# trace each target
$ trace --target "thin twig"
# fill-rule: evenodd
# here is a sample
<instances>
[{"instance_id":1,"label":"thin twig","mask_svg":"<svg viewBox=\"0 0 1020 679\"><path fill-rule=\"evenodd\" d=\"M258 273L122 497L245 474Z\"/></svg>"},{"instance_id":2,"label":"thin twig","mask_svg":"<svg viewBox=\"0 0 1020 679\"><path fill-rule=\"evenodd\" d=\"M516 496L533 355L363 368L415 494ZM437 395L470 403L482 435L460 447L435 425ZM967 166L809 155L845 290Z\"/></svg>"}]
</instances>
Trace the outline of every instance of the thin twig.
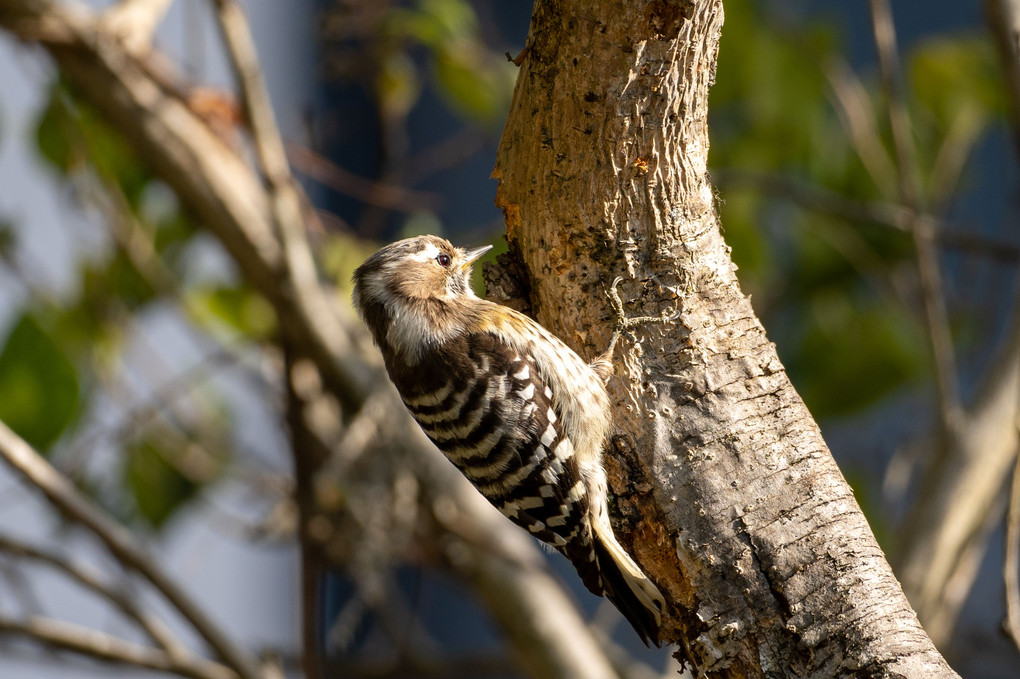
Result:
<instances>
[{"instance_id":1,"label":"thin twig","mask_svg":"<svg viewBox=\"0 0 1020 679\"><path fill-rule=\"evenodd\" d=\"M350 422L339 440L334 446L330 457L322 467L321 473L329 478L339 479L347 476L347 471L371 445L379 445L385 442L378 439L380 435L387 435L381 425L392 420L392 395L387 385L383 385L370 395L363 406Z\"/></svg>"},{"instance_id":2,"label":"thin twig","mask_svg":"<svg viewBox=\"0 0 1020 679\"><path fill-rule=\"evenodd\" d=\"M911 212L907 224L913 236L925 319L928 331L937 383L940 421L944 433L951 441L959 429L961 407L954 352L949 326L944 292L934 239L934 225L932 219L923 211L920 192L920 182L913 145L911 125L900 83L900 70L895 30L888 0L871 0L870 4L875 41L881 70L887 113L890 123L897 162L897 183L900 201Z\"/></svg>"},{"instance_id":3,"label":"thin twig","mask_svg":"<svg viewBox=\"0 0 1020 679\"><path fill-rule=\"evenodd\" d=\"M297 143L287 143L286 148L287 156L298 172L317 181L341 194L356 198L365 203L397 211L408 212L439 208L440 199L434 194L404 188L400 186L375 181L361 177L339 166L308 148Z\"/></svg>"},{"instance_id":4,"label":"thin twig","mask_svg":"<svg viewBox=\"0 0 1020 679\"><path fill-rule=\"evenodd\" d=\"M852 69L842 60L832 60L825 70L832 92L832 103L859 157L879 190L884 192L894 183L895 169L882 143L874 117L874 109L869 94Z\"/></svg>"},{"instance_id":5,"label":"thin twig","mask_svg":"<svg viewBox=\"0 0 1020 679\"><path fill-rule=\"evenodd\" d=\"M130 52L143 55L150 50L155 32L174 0L122 0L105 11L101 21L109 31L119 37Z\"/></svg>"},{"instance_id":6,"label":"thin twig","mask_svg":"<svg viewBox=\"0 0 1020 679\"><path fill-rule=\"evenodd\" d=\"M854 199L822 187L793 179L788 176L736 169L712 169L712 180L720 187L734 188L748 187L769 196L784 198L809 210L838 217L844 220L877 224L905 232L906 208L891 201L867 201Z\"/></svg>"},{"instance_id":7,"label":"thin twig","mask_svg":"<svg viewBox=\"0 0 1020 679\"><path fill-rule=\"evenodd\" d=\"M302 197L288 165L285 149L274 115L246 17L237 0L213 0L223 38L241 93L241 99L250 127L256 153L268 184L273 226L283 250L282 270L277 270L277 284L285 288L290 303L297 307L298 315L316 321L305 328L313 334L313 343L328 350L328 361L352 354L349 337L338 317L336 305L327 298L319 283L316 267L306 235L305 217L308 213L302 208Z\"/></svg>"},{"instance_id":8,"label":"thin twig","mask_svg":"<svg viewBox=\"0 0 1020 679\"><path fill-rule=\"evenodd\" d=\"M11 560L4 560L0 565L0 575L6 581L4 586L0 591L6 590L11 593L11 598L17 602L23 614L38 613L44 610L44 606L36 591L35 582L27 576L24 569Z\"/></svg>"},{"instance_id":9,"label":"thin twig","mask_svg":"<svg viewBox=\"0 0 1020 679\"><path fill-rule=\"evenodd\" d=\"M187 649L160 620L140 608L136 599L126 592L115 588L104 582L99 574L80 565L71 562L59 554L25 544L6 536L0 536L0 551L17 557L46 563L62 572L84 587L110 602L130 619L136 622L154 642L170 655L182 657L188 654Z\"/></svg>"},{"instance_id":10,"label":"thin twig","mask_svg":"<svg viewBox=\"0 0 1020 679\"><path fill-rule=\"evenodd\" d=\"M1007 617L1004 625L1008 635L1020 651L1020 455L1017 460L1014 468L1007 512L1006 533L1006 543L1003 570L1006 594Z\"/></svg>"},{"instance_id":11,"label":"thin twig","mask_svg":"<svg viewBox=\"0 0 1020 679\"><path fill-rule=\"evenodd\" d=\"M439 172L459 166L484 148L489 139L486 134L477 128L470 126L465 126L457 133L417 153L409 159L404 179L409 185L413 185Z\"/></svg>"},{"instance_id":12,"label":"thin twig","mask_svg":"<svg viewBox=\"0 0 1020 679\"><path fill-rule=\"evenodd\" d=\"M100 539L119 562L147 579L191 625L221 659L244 679L258 679L261 675L256 661L246 652L234 644L138 543L131 533L83 495L72 484L4 423L0 422L0 458L33 485L40 489L50 502L68 518L90 530Z\"/></svg>"},{"instance_id":13,"label":"thin twig","mask_svg":"<svg viewBox=\"0 0 1020 679\"><path fill-rule=\"evenodd\" d=\"M283 250L284 260L279 282L288 289L292 301L307 317L317 319L310 329L318 335L322 344L331 348L334 353L342 352L348 339L337 315L336 305L327 299L319 283L315 262L308 242L301 194L291 173L246 16L237 0L214 0L221 32L237 81L258 159L267 180L273 226ZM306 540L301 540L302 652L307 679L316 679L323 674L316 628L319 566L318 551L311 549ZM302 487L302 469L307 462L299 457L307 454L295 445L294 452L297 468L298 494L311 489Z\"/></svg>"},{"instance_id":14,"label":"thin twig","mask_svg":"<svg viewBox=\"0 0 1020 679\"><path fill-rule=\"evenodd\" d=\"M997 49L1006 80L1006 90L1010 100L1010 118L1015 152L1020 157L1020 3L1016 0L985 0L984 4L987 23L994 43Z\"/></svg>"},{"instance_id":15,"label":"thin twig","mask_svg":"<svg viewBox=\"0 0 1020 679\"><path fill-rule=\"evenodd\" d=\"M981 133L985 128L985 118L973 108L968 108L957 115L947 131L933 163L928 185L928 194L932 199L931 211L936 214L944 215L948 210L957 191L961 174L975 144L979 140Z\"/></svg>"},{"instance_id":16,"label":"thin twig","mask_svg":"<svg viewBox=\"0 0 1020 679\"><path fill-rule=\"evenodd\" d=\"M785 199L805 209L846 221L872 224L907 233L908 209L893 202L860 200L851 198L823 187L806 183L784 176L745 170L723 168L712 170L712 181L720 188L743 188L752 189L774 198ZM1002 240L970 232L941 220L933 219L936 240L942 247L951 248L1011 264L1020 262L1020 243Z\"/></svg>"},{"instance_id":17,"label":"thin twig","mask_svg":"<svg viewBox=\"0 0 1020 679\"><path fill-rule=\"evenodd\" d=\"M68 454L71 459L80 459L86 451L92 449L102 440L121 440L138 431L156 417L173 402L195 389L198 378L209 378L209 371L234 364L239 358L226 346L219 346L200 360L194 365L172 377L154 388L151 395L124 412L116 424L90 432L77 442Z\"/></svg>"},{"instance_id":18,"label":"thin twig","mask_svg":"<svg viewBox=\"0 0 1020 679\"><path fill-rule=\"evenodd\" d=\"M183 296L177 278L163 260L156 248L154 236L135 215L118 182L109 177L103 176L97 169L95 173L97 186L86 193L103 213L108 224L114 240L145 281L158 293L173 299L183 300Z\"/></svg>"},{"instance_id":19,"label":"thin twig","mask_svg":"<svg viewBox=\"0 0 1020 679\"><path fill-rule=\"evenodd\" d=\"M23 621L0 616L0 633L28 638L53 648L76 653L103 661L151 669L175 674L193 679L237 679L238 675L226 666L206 660L193 657L177 657L162 650L135 644L96 630L53 619L37 616L31 616Z\"/></svg>"}]
</instances>

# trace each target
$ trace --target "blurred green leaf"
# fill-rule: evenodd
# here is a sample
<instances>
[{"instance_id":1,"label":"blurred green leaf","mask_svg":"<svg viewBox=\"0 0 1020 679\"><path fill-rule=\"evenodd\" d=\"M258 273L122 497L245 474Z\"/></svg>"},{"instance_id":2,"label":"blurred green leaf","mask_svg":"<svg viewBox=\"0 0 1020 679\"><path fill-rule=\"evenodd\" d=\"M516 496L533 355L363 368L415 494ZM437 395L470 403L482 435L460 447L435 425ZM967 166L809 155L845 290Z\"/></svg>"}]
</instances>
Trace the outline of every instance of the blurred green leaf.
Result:
<instances>
[{"instance_id":1,"label":"blurred green leaf","mask_svg":"<svg viewBox=\"0 0 1020 679\"><path fill-rule=\"evenodd\" d=\"M912 319L900 310L858 299L845 291L839 289L817 294L808 308L811 313L803 340L785 364L805 401L816 418L848 414L867 406L907 381L923 374L927 366L925 343Z\"/></svg>"},{"instance_id":2,"label":"blurred green leaf","mask_svg":"<svg viewBox=\"0 0 1020 679\"><path fill-rule=\"evenodd\" d=\"M77 412L79 397L79 384L75 368L54 339L37 321L33 315L26 313L13 326L0 355L0 419L38 450L45 451L56 441L73 420Z\"/></svg>"},{"instance_id":3,"label":"blurred green leaf","mask_svg":"<svg viewBox=\"0 0 1020 679\"><path fill-rule=\"evenodd\" d=\"M761 202L760 198L755 192L743 190L728 191L726 197L720 204L721 220L727 244L732 248L732 257L741 272L757 272L763 275L767 267L769 252L769 242L761 228L749 228L749 225L760 225L758 218Z\"/></svg>"},{"instance_id":4,"label":"blurred green leaf","mask_svg":"<svg viewBox=\"0 0 1020 679\"><path fill-rule=\"evenodd\" d=\"M156 293L150 284L138 271L122 251L118 250L107 260L86 262L82 265L80 281L81 288L79 302L89 308L96 318L107 319L120 314L122 310L131 310L142 306L153 299Z\"/></svg>"},{"instance_id":5,"label":"blurred green leaf","mask_svg":"<svg viewBox=\"0 0 1020 679\"><path fill-rule=\"evenodd\" d=\"M216 479L223 467L223 461L211 458L191 445L179 446L175 444L179 437L162 437L157 434L148 436L129 445L126 450L125 484L136 506L139 517L150 527L159 529L206 485Z\"/></svg>"},{"instance_id":6,"label":"blurred green leaf","mask_svg":"<svg viewBox=\"0 0 1020 679\"><path fill-rule=\"evenodd\" d=\"M464 0L421 0L412 7L393 10L387 17L384 32L391 40L384 42L379 60L381 68L376 81L377 92L386 110L408 110L418 99L420 86L411 56L403 51L401 45L406 41L426 47L436 88L450 108L462 117L482 125L502 123L508 110L517 70L502 54L489 49L480 35L479 23L473 7Z\"/></svg>"},{"instance_id":7,"label":"blurred green leaf","mask_svg":"<svg viewBox=\"0 0 1020 679\"><path fill-rule=\"evenodd\" d=\"M407 54L397 51L393 51L384 55L379 66L379 70L376 81L376 90L382 109L386 115L402 117L410 111L418 100L422 86L418 73L413 61Z\"/></svg>"},{"instance_id":8,"label":"blurred green leaf","mask_svg":"<svg viewBox=\"0 0 1020 679\"><path fill-rule=\"evenodd\" d=\"M399 234L399 238L407 238L422 235L426 235L430 234L442 237L444 234L444 229L442 223L435 213L423 210L412 213L408 215L403 224Z\"/></svg>"},{"instance_id":9,"label":"blurred green leaf","mask_svg":"<svg viewBox=\"0 0 1020 679\"><path fill-rule=\"evenodd\" d=\"M450 106L462 115L482 124L490 124L497 120L503 120L508 109L517 69L504 59L496 60L490 59L479 49L470 46L462 49L443 49L436 52L433 63L438 84Z\"/></svg>"},{"instance_id":10,"label":"blurred green leaf","mask_svg":"<svg viewBox=\"0 0 1020 679\"><path fill-rule=\"evenodd\" d=\"M0 217L0 259L5 259L12 256L17 245L17 231L13 223Z\"/></svg>"},{"instance_id":11,"label":"blurred green leaf","mask_svg":"<svg viewBox=\"0 0 1020 679\"><path fill-rule=\"evenodd\" d=\"M144 189L151 179L151 174L117 130L112 128L88 106L77 100L64 84L57 82L51 90L49 100L36 125L36 141L42 156L62 174L77 168L87 160L101 176L117 183L132 208L137 209Z\"/></svg>"},{"instance_id":12,"label":"blurred green leaf","mask_svg":"<svg viewBox=\"0 0 1020 679\"><path fill-rule=\"evenodd\" d=\"M943 36L925 41L910 51L908 69L913 93L920 105L931 114L943 130L947 130L960 115L981 113L985 116L1000 115L1006 110L1002 77L992 46L986 36Z\"/></svg>"},{"instance_id":13,"label":"blurred green leaf","mask_svg":"<svg viewBox=\"0 0 1020 679\"><path fill-rule=\"evenodd\" d=\"M317 254L328 277L343 291L349 293L352 287L351 278L356 267L363 263L365 259L378 249L379 243L338 235L328 235L323 241Z\"/></svg>"},{"instance_id":14,"label":"blurred green leaf","mask_svg":"<svg viewBox=\"0 0 1020 679\"><path fill-rule=\"evenodd\" d=\"M72 358L88 368L103 373L109 373L114 370L125 339L126 328L119 318L105 304L97 309L97 304L101 300L87 300L79 299L76 303L57 309L48 310L52 321L55 335L61 337L61 342Z\"/></svg>"},{"instance_id":15,"label":"blurred green leaf","mask_svg":"<svg viewBox=\"0 0 1020 679\"><path fill-rule=\"evenodd\" d=\"M36 142L41 155L57 170L61 173L67 173L77 164L82 162L80 155L74 152L70 141L74 125L71 114L67 107L63 98L57 95L56 88L51 93L47 107L43 111L36 125Z\"/></svg>"},{"instance_id":16,"label":"blurred green leaf","mask_svg":"<svg viewBox=\"0 0 1020 679\"><path fill-rule=\"evenodd\" d=\"M206 287L193 289L187 293L187 306L190 312L201 325L207 327L223 327L252 339L265 339L274 332L276 325L276 317L271 305L261 296L246 287Z\"/></svg>"},{"instance_id":17,"label":"blurred green leaf","mask_svg":"<svg viewBox=\"0 0 1020 679\"><path fill-rule=\"evenodd\" d=\"M464 0L419 0L413 8L393 10L388 19L388 30L394 34L406 36L434 49L440 49L452 42L473 39L478 30L478 22L474 11L470 4Z\"/></svg>"}]
</instances>

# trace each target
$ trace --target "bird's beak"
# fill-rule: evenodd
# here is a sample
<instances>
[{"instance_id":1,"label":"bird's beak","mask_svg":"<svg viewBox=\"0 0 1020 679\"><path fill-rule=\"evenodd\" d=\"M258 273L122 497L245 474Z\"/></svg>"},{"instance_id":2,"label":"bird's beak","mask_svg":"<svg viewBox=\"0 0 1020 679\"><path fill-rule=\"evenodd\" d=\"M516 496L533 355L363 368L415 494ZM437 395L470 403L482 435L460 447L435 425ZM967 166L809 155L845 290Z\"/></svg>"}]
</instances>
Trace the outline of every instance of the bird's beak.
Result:
<instances>
[{"instance_id":1,"label":"bird's beak","mask_svg":"<svg viewBox=\"0 0 1020 679\"><path fill-rule=\"evenodd\" d=\"M465 269L490 250L492 249L493 245L487 245L485 246L469 250L465 252L465 258L462 267Z\"/></svg>"}]
</instances>

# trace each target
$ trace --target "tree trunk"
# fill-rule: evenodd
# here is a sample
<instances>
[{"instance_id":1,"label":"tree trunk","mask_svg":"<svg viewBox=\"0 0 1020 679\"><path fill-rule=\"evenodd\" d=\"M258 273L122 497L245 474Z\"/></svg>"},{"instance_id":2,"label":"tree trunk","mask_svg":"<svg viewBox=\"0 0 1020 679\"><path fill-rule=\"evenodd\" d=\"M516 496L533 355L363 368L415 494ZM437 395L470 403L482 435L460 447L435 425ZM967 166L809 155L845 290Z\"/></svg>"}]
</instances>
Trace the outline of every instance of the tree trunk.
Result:
<instances>
[{"instance_id":1,"label":"tree trunk","mask_svg":"<svg viewBox=\"0 0 1020 679\"><path fill-rule=\"evenodd\" d=\"M512 259L532 286L528 298L536 317L590 359L606 346L614 325L605 289L617 274L626 278L620 289L632 315L658 314L669 307L680 312L673 324L644 326L617 354L617 377L611 383L618 433L607 459L623 536L631 538L632 552L670 600L662 640L680 644L679 656L701 673L712 677L809 676L955 677L918 623L809 412L793 388L738 282L721 233L707 170L707 98L714 75L723 11L721 1L539 0L535 9L513 101L494 171Z\"/></svg>"}]
</instances>

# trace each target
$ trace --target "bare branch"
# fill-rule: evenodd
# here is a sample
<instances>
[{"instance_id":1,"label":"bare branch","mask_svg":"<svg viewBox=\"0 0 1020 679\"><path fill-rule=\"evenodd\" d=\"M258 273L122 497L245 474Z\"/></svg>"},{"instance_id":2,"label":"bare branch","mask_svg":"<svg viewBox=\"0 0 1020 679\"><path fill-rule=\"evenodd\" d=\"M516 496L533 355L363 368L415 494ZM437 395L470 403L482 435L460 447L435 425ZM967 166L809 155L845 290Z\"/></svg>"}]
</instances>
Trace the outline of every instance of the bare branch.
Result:
<instances>
[{"instance_id":1,"label":"bare branch","mask_svg":"<svg viewBox=\"0 0 1020 679\"><path fill-rule=\"evenodd\" d=\"M870 0L872 22L884 88L887 113L890 122L897 163L897 182L900 201L910 212L908 227L913 234L923 305L935 370L941 424L945 435L954 436L960 424L961 406L955 360L937 251L934 242L934 224L921 205L920 182L913 145L911 125L900 83L900 66L892 15L888 0Z\"/></svg>"},{"instance_id":2,"label":"bare branch","mask_svg":"<svg viewBox=\"0 0 1020 679\"><path fill-rule=\"evenodd\" d=\"M248 119L257 156L267 179L272 222L283 249L284 263L279 282L290 292L290 301L301 309L304 316L316 319L308 328L335 356L345 348L346 333L336 312L336 305L328 300L318 281L318 275L306 234L302 198L290 170L247 20L238 0L214 0L221 31L239 86L242 103ZM309 679L315 679L322 674L316 626L318 622L317 605L319 568L318 553L301 539L302 577L302 654L305 672ZM301 495L308 477L304 471L310 467L312 457L303 450L291 426L292 445L294 449L299 505L303 505Z\"/></svg>"},{"instance_id":3,"label":"bare branch","mask_svg":"<svg viewBox=\"0 0 1020 679\"><path fill-rule=\"evenodd\" d=\"M1020 456L1018 456L1013 472L1007 513L1005 554L1003 568L1003 573L1006 592L1007 618L1005 624L1006 632L1020 651Z\"/></svg>"},{"instance_id":4,"label":"bare branch","mask_svg":"<svg viewBox=\"0 0 1020 679\"><path fill-rule=\"evenodd\" d=\"M150 50L155 32L174 0L122 0L107 10L102 19L103 24L114 35L119 36L128 51L142 56Z\"/></svg>"},{"instance_id":5,"label":"bare branch","mask_svg":"<svg viewBox=\"0 0 1020 679\"><path fill-rule=\"evenodd\" d=\"M239 675L226 666L192 657L178 657L164 651L134 644L96 630L52 619L36 616L32 616L23 621L0 616L0 633L28 638L58 650L69 651L103 661L167 672L194 679L237 679Z\"/></svg>"},{"instance_id":6,"label":"bare branch","mask_svg":"<svg viewBox=\"0 0 1020 679\"><path fill-rule=\"evenodd\" d=\"M851 198L823 187L802 182L784 176L751 171L723 168L712 170L712 180L722 189L742 188L755 190L771 197L787 200L805 209L846 221L874 224L906 233L910 212L903 206L893 202L860 200ZM1009 263L1020 262L1020 244L970 232L941 220L933 219L936 239L940 246Z\"/></svg>"},{"instance_id":7,"label":"bare branch","mask_svg":"<svg viewBox=\"0 0 1020 679\"><path fill-rule=\"evenodd\" d=\"M439 198L435 195L363 178L337 165L328 159L301 145L289 142L286 146L287 156L299 172L345 195L354 197L365 203L393 210L407 212L428 209L436 209L439 205Z\"/></svg>"},{"instance_id":8,"label":"bare branch","mask_svg":"<svg viewBox=\"0 0 1020 679\"><path fill-rule=\"evenodd\" d=\"M1005 76L1007 94L1010 100L1010 113L1014 143L1017 154L1020 156L1020 2L1016 0L984 0L984 7L991 36L997 48Z\"/></svg>"},{"instance_id":9,"label":"bare branch","mask_svg":"<svg viewBox=\"0 0 1020 679\"><path fill-rule=\"evenodd\" d=\"M1014 310L1013 325L1009 336L991 363L977 400L968 408L956 438L936 441L940 451L921 480L914 505L900 530L899 550L894 559L904 589L932 637L942 642L951 631L956 618L952 600L970 566L968 558L985 547L979 536L986 535L988 520L997 520L1003 483L1015 461L1020 438L1017 428L1017 414L1020 410L1020 312Z\"/></svg>"},{"instance_id":10,"label":"bare branch","mask_svg":"<svg viewBox=\"0 0 1020 679\"><path fill-rule=\"evenodd\" d=\"M956 192L960 176L975 144L979 140L980 134L984 129L984 115L969 107L958 115L946 133L933 164L929 180L928 192L932 210L935 214L944 214Z\"/></svg>"},{"instance_id":11,"label":"bare branch","mask_svg":"<svg viewBox=\"0 0 1020 679\"><path fill-rule=\"evenodd\" d=\"M45 609L37 594L34 582L26 575L25 570L13 562L7 561L0 564L0 574L6 582L7 589L11 594L11 598L17 601L23 614L40 612Z\"/></svg>"},{"instance_id":12,"label":"bare branch","mask_svg":"<svg viewBox=\"0 0 1020 679\"><path fill-rule=\"evenodd\" d=\"M47 499L68 518L87 528L100 539L120 562L146 579L174 606L225 663L229 665L242 679L258 679L261 675L258 665L250 655L232 642L136 541L133 535L89 500L22 439L0 421L0 458L29 482L43 492Z\"/></svg>"},{"instance_id":13,"label":"bare branch","mask_svg":"<svg viewBox=\"0 0 1020 679\"><path fill-rule=\"evenodd\" d=\"M128 617L139 625L151 639L170 655L181 656L186 654L187 650L184 646L161 621L142 609L134 597L122 590L114 588L104 581L99 574L88 569L81 565L72 563L61 555L24 544L6 536L0 536L0 550L14 556L46 563L59 570L83 586L107 600Z\"/></svg>"},{"instance_id":14,"label":"bare branch","mask_svg":"<svg viewBox=\"0 0 1020 679\"><path fill-rule=\"evenodd\" d=\"M884 192L888 186L893 185L896 172L892 162L883 146L874 119L873 106L867 91L848 64L841 61L833 61L826 67L826 75L832 89L832 102L859 157L879 190Z\"/></svg>"},{"instance_id":15,"label":"bare branch","mask_svg":"<svg viewBox=\"0 0 1020 679\"><path fill-rule=\"evenodd\" d=\"M302 326L311 336L315 345L326 349L332 361L347 356L347 373L363 371L350 364L350 348L347 333L340 323L335 304L328 300L319 284L314 260L306 236L302 197L291 174L285 151L259 65L256 49L243 11L237 0L214 0L220 27L241 93L241 98L250 126L257 155L268 182L271 222L282 246L285 263L279 283L287 293L288 301L306 321ZM356 393L363 393L368 388L363 376Z\"/></svg>"}]
</instances>

